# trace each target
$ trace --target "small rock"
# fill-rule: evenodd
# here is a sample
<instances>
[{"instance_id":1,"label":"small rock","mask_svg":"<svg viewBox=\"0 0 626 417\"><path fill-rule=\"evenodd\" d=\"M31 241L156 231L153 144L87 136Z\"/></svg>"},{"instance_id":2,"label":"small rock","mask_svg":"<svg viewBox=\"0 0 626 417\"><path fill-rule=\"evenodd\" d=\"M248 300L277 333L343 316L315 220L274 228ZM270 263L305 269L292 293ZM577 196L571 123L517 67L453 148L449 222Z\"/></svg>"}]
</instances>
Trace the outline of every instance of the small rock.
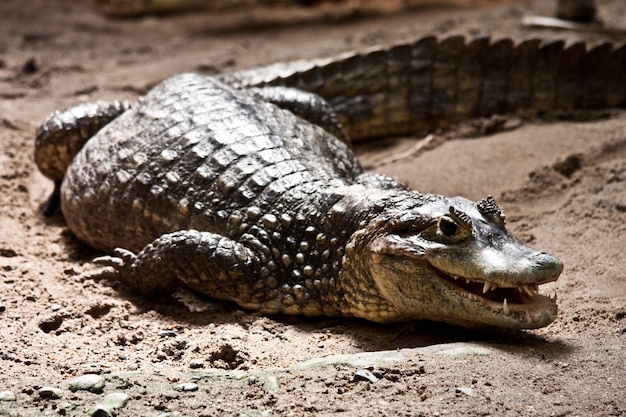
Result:
<instances>
[{"instance_id":1,"label":"small rock","mask_svg":"<svg viewBox=\"0 0 626 417\"><path fill-rule=\"evenodd\" d=\"M462 393L468 396L472 397L476 394L474 394L474 389L469 387L457 387L456 390L457 393Z\"/></svg>"},{"instance_id":2,"label":"small rock","mask_svg":"<svg viewBox=\"0 0 626 417\"><path fill-rule=\"evenodd\" d=\"M1 391L0 394L0 401L16 401L16 394L11 391Z\"/></svg>"},{"instance_id":3,"label":"small rock","mask_svg":"<svg viewBox=\"0 0 626 417\"><path fill-rule=\"evenodd\" d=\"M114 415L113 410L117 409L122 408L126 405L130 398L130 396L124 393L117 392L106 395L102 403L96 404L95 408L90 411L89 414L92 417L109 417Z\"/></svg>"},{"instance_id":4,"label":"small rock","mask_svg":"<svg viewBox=\"0 0 626 417\"><path fill-rule=\"evenodd\" d=\"M29 75L36 73L40 68L39 64L38 63L34 57L31 57L23 64L21 72L24 74Z\"/></svg>"},{"instance_id":5,"label":"small rock","mask_svg":"<svg viewBox=\"0 0 626 417\"><path fill-rule=\"evenodd\" d=\"M0 257L15 257L18 255L16 251L12 249L8 248L0 248Z\"/></svg>"},{"instance_id":6,"label":"small rock","mask_svg":"<svg viewBox=\"0 0 626 417\"><path fill-rule=\"evenodd\" d=\"M204 360L202 359L192 359L189 364L189 367L192 369L197 369L204 368Z\"/></svg>"},{"instance_id":7,"label":"small rock","mask_svg":"<svg viewBox=\"0 0 626 417\"><path fill-rule=\"evenodd\" d=\"M278 390L280 387L280 385L276 377L272 375L267 375L263 380L263 388L268 391L271 392Z\"/></svg>"},{"instance_id":8,"label":"small rock","mask_svg":"<svg viewBox=\"0 0 626 417\"><path fill-rule=\"evenodd\" d=\"M175 332L171 330L167 330L163 331L160 331L157 335L161 338L171 338L176 336L176 332Z\"/></svg>"},{"instance_id":9,"label":"small rock","mask_svg":"<svg viewBox=\"0 0 626 417\"><path fill-rule=\"evenodd\" d=\"M113 416L112 412L101 404L97 404L95 408L89 411L89 416L92 417L111 417Z\"/></svg>"},{"instance_id":10,"label":"small rock","mask_svg":"<svg viewBox=\"0 0 626 417\"><path fill-rule=\"evenodd\" d=\"M105 383L104 377L96 374L87 374L74 378L69 382L69 389L74 392L81 390L87 391L98 394L103 392Z\"/></svg>"},{"instance_id":11,"label":"small rock","mask_svg":"<svg viewBox=\"0 0 626 417\"><path fill-rule=\"evenodd\" d=\"M169 412L161 414L157 417L183 417L183 416L180 412L176 412L177 411L173 412Z\"/></svg>"},{"instance_id":12,"label":"small rock","mask_svg":"<svg viewBox=\"0 0 626 417\"><path fill-rule=\"evenodd\" d=\"M198 390L199 388L197 384L193 383L182 383L174 385L173 389L177 391L184 392L193 392Z\"/></svg>"},{"instance_id":13,"label":"small rock","mask_svg":"<svg viewBox=\"0 0 626 417\"><path fill-rule=\"evenodd\" d=\"M101 303L97 303L91 306L84 312L88 315L94 318L94 319L98 319L101 318L110 312L113 307L113 305Z\"/></svg>"},{"instance_id":14,"label":"small rock","mask_svg":"<svg viewBox=\"0 0 626 417\"><path fill-rule=\"evenodd\" d=\"M354 375L353 380L357 380L368 381L372 383L376 383L379 379L370 371L366 369L359 369Z\"/></svg>"},{"instance_id":15,"label":"small rock","mask_svg":"<svg viewBox=\"0 0 626 417\"><path fill-rule=\"evenodd\" d=\"M40 398L47 399L59 399L63 397L63 391L60 389L52 387L42 387L38 392Z\"/></svg>"},{"instance_id":16,"label":"small rock","mask_svg":"<svg viewBox=\"0 0 626 417\"><path fill-rule=\"evenodd\" d=\"M492 352L488 349L481 346L474 345L470 343L453 343L449 344L443 345L441 349L434 353L446 356L454 356L477 355L481 356L486 355L490 355Z\"/></svg>"},{"instance_id":17,"label":"small rock","mask_svg":"<svg viewBox=\"0 0 626 417\"><path fill-rule=\"evenodd\" d=\"M124 393L116 392L106 395L102 403L103 406L108 409L114 409L123 408L129 402L130 396Z\"/></svg>"},{"instance_id":18,"label":"small rock","mask_svg":"<svg viewBox=\"0 0 626 417\"><path fill-rule=\"evenodd\" d=\"M56 313L43 318L39 323L39 327L43 332L48 333L58 329L61 325L64 319L62 315Z\"/></svg>"}]
</instances>

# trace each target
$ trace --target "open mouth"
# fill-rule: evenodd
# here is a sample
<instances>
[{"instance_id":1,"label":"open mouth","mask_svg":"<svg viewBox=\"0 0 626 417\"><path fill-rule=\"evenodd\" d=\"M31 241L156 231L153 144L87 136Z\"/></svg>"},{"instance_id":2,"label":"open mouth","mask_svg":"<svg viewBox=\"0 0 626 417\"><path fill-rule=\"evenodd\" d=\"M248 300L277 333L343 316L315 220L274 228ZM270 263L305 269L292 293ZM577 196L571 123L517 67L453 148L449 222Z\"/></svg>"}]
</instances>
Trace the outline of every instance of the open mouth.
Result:
<instances>
[{"instance_id":1,"label":"open mouth","mask_svg":"<svg viewBox=\"0 0 626 417\"><path fill-rule=\"evenodd\" d=\"M553 308L556 303L556 294L550 297L539 294L539 285L535 284L517 284L507 283L503 281L499 283L492 281L474 281L463 277L448 275L441 271L437 270L437 274L447 285L466 298L472 301L479 302L489 307L493 310L508 316L517 313L532 317L534 313L544 311L546 307Z\"/></svg>"}]
</instances>

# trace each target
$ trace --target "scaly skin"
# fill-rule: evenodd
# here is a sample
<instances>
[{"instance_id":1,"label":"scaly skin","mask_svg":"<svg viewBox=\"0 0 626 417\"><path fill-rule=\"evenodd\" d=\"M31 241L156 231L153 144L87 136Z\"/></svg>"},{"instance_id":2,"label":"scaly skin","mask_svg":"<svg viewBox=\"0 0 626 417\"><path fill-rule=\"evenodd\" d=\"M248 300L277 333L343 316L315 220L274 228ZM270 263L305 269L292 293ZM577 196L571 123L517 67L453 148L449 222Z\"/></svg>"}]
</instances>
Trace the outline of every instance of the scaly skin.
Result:
<instances>
[{"instance_id":1,"label":"scaly skin","mask_svg":"<svg viewBox=\"0 0 626 417\"><path fill-rule=\"evenodd\" d=\"M434 37L425 37L411 43L382 48L377 47L363 53L350 52L337 57L280 64L217 76L223 81L238 88L267 85L292 87L317 94L330 102L351 141L411 134L425 134L450 127L465 120L497 114L516 114L527 116L571 117L582 111L626 106L626 45L616 46L606 43L590 47L579 41L566 47L564 41L542 42L539 38L516 43L508 38L491 41L485 37L467 40L460 35L440 40Z\"/></svg>"},{"instance_id":2,"label":"scaly skin","mask_svg":"<svg viewBox=\"0 0 626 417\"><path fill-rule=\"evenodd\" d=\"M269 314L277 313L360 317L379 322L431 319L469 327L535 328L549 324L557 315L556 301L537 293L538 285L558 279L563 266L557 258L527 247L507 232L502 211L491 197L476 203L460 197L450 198L413 192L385 175L364 174L344 138L406 133L450 125L466 117L489 114L503 106L508 110L541 113L624 105L624 87L611 84L623 74L595 81L587 65L580 69L571 56L599 58L597 67L622 67L624 49L563 50L557 45L533 50L546 59L534 65L524 89L512 83L528 70L510 66L513 59L496 65L494 50L519 51L502 40L480 53L482 64L467 72L443 62L463 62L485 42L479 39L457 49L458 38L436 42L435 60L424 58L423 44L432 45L432 37L412 44L339 60L284 66L283 72L300 68L303 72L278 76L275 67L214 77L185 74L164 81L87 141L74 157L56 149L79 149L85 137L68 125L54 126L69 113L56 113L39 129L36 156L42 172L61 183L61 208L71 231L91 246L116 253L99 261L113 267L121 280L149 295L171 290L182 283L199 292ZM411 68L396 65L409 51ZM69 166L62 179L55 167ZM74 109L75 120L89 120ZM297 91L293 86L306 87L309 92ZM549 62L560 62L557 72ZM507 74L500 83L495 74Z\"/></svg>"}]
</instances>

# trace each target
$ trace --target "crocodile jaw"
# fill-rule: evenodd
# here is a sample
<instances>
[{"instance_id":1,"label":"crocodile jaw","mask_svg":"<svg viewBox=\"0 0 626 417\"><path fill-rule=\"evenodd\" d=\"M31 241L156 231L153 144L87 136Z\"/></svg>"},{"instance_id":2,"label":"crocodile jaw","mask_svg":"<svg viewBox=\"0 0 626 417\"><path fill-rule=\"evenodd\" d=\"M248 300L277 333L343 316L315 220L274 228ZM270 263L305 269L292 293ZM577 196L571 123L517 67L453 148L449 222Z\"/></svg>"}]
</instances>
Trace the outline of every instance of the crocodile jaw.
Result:
<instances>
[{"instance_id":1,"label":"crocodile jaw","mask_svg":"<svg viewBox=\"0 0 626 417\"><path fill-rule=\"evenodd\" d=\"M488 280L482 281L476 281L456 276L450 276L440 271L433 269L434 274L442 284L459 296L470 302L482 306L488 316L493 316L497 323L503 323L499 326L510 328L538 328L546 326L556 319L558 311L556 294L549 296L539 294L539 284L520 284L514 287L506 286L503 282L499 284ZM557 280L557 274L553 280Z\"/></svg>"},{"instance_id":2,"label":"crocodile jaw","mask_svg":"<svg viewBox=\"0 0 626 417\"><path fill-rule=\"evenodd\" d=\"M397 316L392 321L423 319L439 321L470 328L496 327L510 329L529 329L545 327L556 319L558 311L555 295L551 297L539 294L539 284L496 284L492 281L473 279L449 275L428 264L410 259L393 258L393 263L387 255L372 254L371 258L371 273L381 293L396 308ZM557 280L557 272L550 281Z\"/></svg>"}]
</instances>

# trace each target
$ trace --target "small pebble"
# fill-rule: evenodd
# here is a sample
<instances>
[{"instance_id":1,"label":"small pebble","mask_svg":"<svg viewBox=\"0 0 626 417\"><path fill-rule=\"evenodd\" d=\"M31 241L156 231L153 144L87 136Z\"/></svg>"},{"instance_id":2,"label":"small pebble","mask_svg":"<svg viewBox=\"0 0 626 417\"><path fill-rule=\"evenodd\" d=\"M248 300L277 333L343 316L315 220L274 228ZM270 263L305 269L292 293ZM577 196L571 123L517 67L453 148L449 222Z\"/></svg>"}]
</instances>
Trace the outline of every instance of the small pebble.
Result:
<instances>
[{"instance_id":1,"label":"small pebble","mask_svg":"<svg viewBox=\"0 0 626 417\"><path fill-rule=\"evenodd\" d=\"M368 381L372 383L376 383L379 379L370 371L366 369L359 369L354 375L354 380L359 380Z\"/></svg>"},{"instance_id":2,"label":"small pebble","mask_svg":"<svg viewBox=\"0 0 626 417\"><path fill-rule=\"evenodd\" d=\"M38 392L40 398L49 399L59 399L63 397L63 391L60 389L52 387L42 387Z\"/></svg>"},{"instance_id":3,"label":"small pebble","mask_svg":"<svg viewBox=\"0 0 626 417\"><path fill-rule=\"evenodd\" d=\"M204 360L202 359L192 359L189 364L189 367L192 369L197 369L204 368Z\"/></svg>"},{"instance_id":4,"label":"small pebble","mask_svg":"<svg viewBox=\"0 0 626 417\"><path fill-rule=\"evenodd\" d=\"M74 392L81 390L87 391L98 394L103 392L105 383L104 377L96 374L87 374L80 376L76 377L69 381L69 389Z\"/></svg>"},{"instance_id":5,"label":"small pebble","mask_svg":"<svg viewBox=\"0 0 626 417\"><path fill-rule=\"evenodd\" d=\"M92 417L112 417L113 415L110 410L105 407L101 404L97 404L95 408L90 411L89 412L89 416Z\"/></svg>"},{"instance_id":6,"label":"small pebble","mask_svg":"<svg viewBox=\"0 0 626 417\"><path fill-rule=\"evenodd\" d=\"M280 385L276 377L272 375L269 375L264 378L263 379L263 385L264 389L271 392L274 391L278 390L280 387Z\"/></svg>"},{"instance_id":7,"label":"small pebble","mask_svg":"<svg viewBox=\"0 0 626 417\"><path fill-rule=\"evenodd\" d=\"M474 396L474 390L473 388L465 387L457 387L456 390L457 393L462 393L466 395L471 397Z\"/></svg>"},{"instance_id":8,"label":"small pebble","mask_svg":"<svg viewBox=\"0 0 626 417\"><path fill-rule=\"evenodd\" d=\"M171 330L167 330L163 331L159 331L158 336L161 338L168 338L175 337L177 333Z\"/></svg>"},{"instance_id":9,"label":"small pebble","mask_svg":"<svg viewBox=\"0 0 626 417\"><path fill-rule=\"evenodd\" d=\"M11 391L1 391L0 394L0 401L16 401L16 395Z\"/></svg>"},{"instance_id":10,"label":"small pebble","mask_svg":"<svg viewBox=\"0 0 626 417\"><path fill-rule=\"evenodd\" d=\"M193 383L182 383L174 385L173 389L177 391L184 392L193 392L198 390L199 388L197 384Z\"/></svg>"},{"instance_id":11,"label":"small pebble","mask_svg":"<svg viewBox=\"0 0 626 417\"><path fill-rule=\"evenodd\" d=\"M22 67L22 73L25 74L30 75L36 73L39 69L40 67L38 63L34 57L32 57L25 61L25 62Z\"/></svg>"},{"instance_id":12,"label":"small pebble","mask_svg":"<svg viewBox=\"0 0 626 417\"><path fill-rule=\"evenodd\" d=\"M0 248L0 257L14 257L18 255L16 251L12 249L4 248Z\"/></svg>"},{"instance_id":13,"label":"small pebble","mask_svg":"<svg viewBox=\"0 0 626 417\"><path fill-rule=\"evenodd\" d=\"M124 393L115 392L105 396L102 403L103 406L108 409L115 409L122 408L129 402L130 396Z\"/></svg>"},{"instance_id":14,"label":"small pebble","mask_svg":"<svg viewBox=\"0 0 626 417\"><path fill-rule=\"evenodd\" d=\"M62 324L64 320L63 316L57 313L44 317L39 323L39 327L43 332L48 333L58 329Z\"/></svg>"}]
</instances>

